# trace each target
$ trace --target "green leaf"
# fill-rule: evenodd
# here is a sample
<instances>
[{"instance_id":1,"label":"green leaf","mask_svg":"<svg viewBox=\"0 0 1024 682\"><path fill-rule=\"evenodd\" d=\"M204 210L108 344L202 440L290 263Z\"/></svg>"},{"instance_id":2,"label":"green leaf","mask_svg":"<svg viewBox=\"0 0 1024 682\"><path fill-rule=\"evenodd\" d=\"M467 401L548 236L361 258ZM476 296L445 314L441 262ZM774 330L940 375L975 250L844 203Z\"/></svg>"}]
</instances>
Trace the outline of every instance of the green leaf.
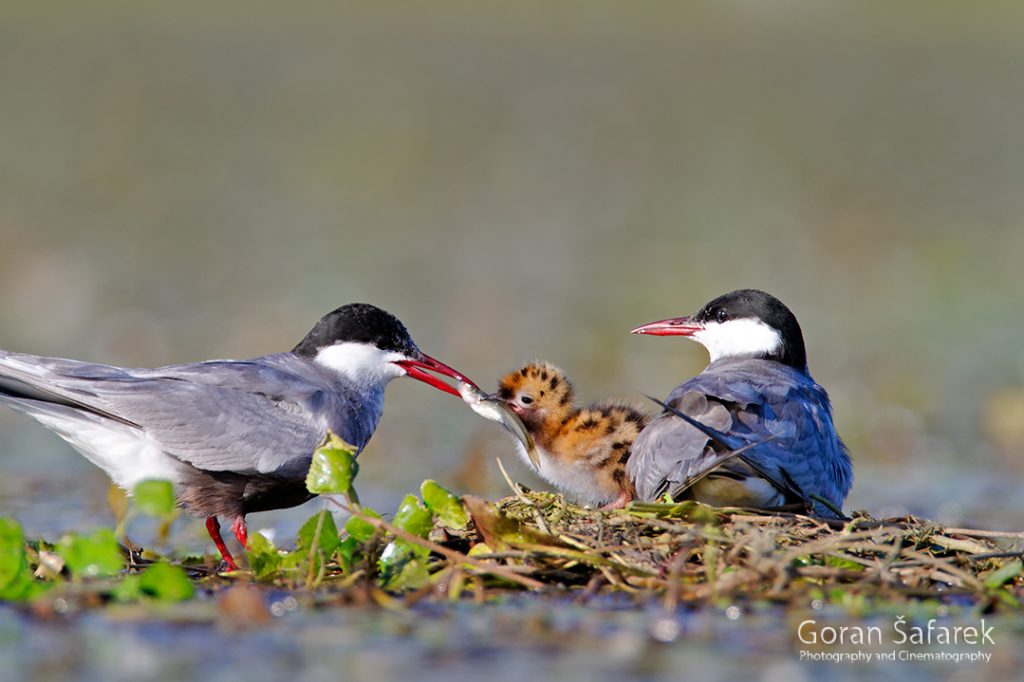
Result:
<instances>
[{"instance_id":1,"label":"green leaf","mask_svg":"<svg viewBox=\"0 0 1024 682\"><path fill-rule=\"evenodd\" d=\"M341 568L347 573L351 573L354 569L358 559L360 547L362 543L351 535L340 542L339 546L336 553Z\"/></svg>"},{"instance_id":2,"label":"green leaf","mask_svg":"<svg viewBox=\"0 0 1024 682\"><path fill-rule=\"evenodd\" d=\"M314 557L314 572L320 570L319 552L322 551L324 560L329 560L334 554L340 543L339 535L332 515L325 509L309 518L298 531L298 552L307 558L313 553ZM320 528L319 536L317 534L318 524Z\"/></svg>"},{"instance_id":3,"label":"green leaf","mask_svg":"<svg viewBox=\"0 0 1024 682\"><path fill-rule=\"evenodd\" d=\"M75 576L84 577L111 576L125 569L125 560L121 553L113 532L107 529L101 529L89 535L69 535L62 538L57 548L59 554L65 561L67 567Z\"/></svg>"},{"instance_id":4,"label":"green leaf","mask_svg":"<svg viewBox=\"0 0 1024 682\"><path fill-rule=\"evenodd\" d=\"M192 598L195 592L194 586L187 574L181 567L162 562L152 565L139 576L139 586L142 593L160 601L171 602L182 601Z\"/></svg>"},{"instance_id":5,"label":"green leaf","mask_svg":"<svg viewBox=\"0 0 1024 682\"><path fill-rule=\"evenodd\" d=\"M714 508L693 500L684 500L677 502L635 502L630 505L629 512L641 515L651 514L659 518L667 518L683 520L695 523L716 525L725 518L721 512Z\"/></svg>"},{"instance_id":6,"label":"green leaf","mask_svg":"<svg viewBox=\"0 0 1024 682\"><path fill-rule=\"evenodd\" d=\"M409 494L404 497L395 514L392 524L399 528L422 538L426 538L433 527L433 520L431 512L424 506L416 496Z\"/></svg>"},{"instance_id":7,"label":"green leaf","mask_svg":"<svg viewBox=\"0 0 1024 682\"><path fill-rule=\"evenodd\" d=\"M323 510L308 519L299 530L297 535L298 547L307 551L315 545L324 551L326 557L330 557L340 542L337 529L332 515L325 510ZM316 535L317 525L320 525L320 532L318 538ZM319 519L323 518L322 525Z\"/></svg>"},{"instance_id":8,"label":"green leaf","mask_svg":"<svg viewBox=\"0 0 1024 682\"><path fill-rule=\"evenodd\" d=\"M386 589L397 590L416 589L425 585L429 582L429 573L427 562L430 550L398 539L387 545L382 553L378 563L381 574L382 583Z\"/></svg>"},{"instance_id":9,"label":"green leaf","mask_svg":"<svg viewBox=\"0 0 1024 682\"><path fill-rule=\"evenodd\" d=\"M427 567L427 560L430 554L429 549L398 538L386 545L378 563L385 588L394 590L415 589L424 585L429 581L429 571ZM392 520L394 526L419 537L426 538L433 526L433 516L415 495L409 494L402 501Z\"/></svg>"},{"instance_id":10,"label":"green leaf","mask_svg":"<svg viewBox=\"0 0 1024 682\"><path fill-rule=\"evenodd\" d=\"M352 482L359 470L354 455L356 449L339 439L319 448L314 453L306 481L307 490L314 494L349 494L352 489Z\"/></svg>"},{"instance_id":11,"label":"green leaf","mask_svg":"<svg viewBox=\"0 0 1024 682\"><path fill-rule=\"evenodd\" d=\"M376 527L369 522L355 516L349 518L344 527L349 536L360 543L364 543L374 536L376 532ZM377 519L381 518L380 514L370 508L365 507L361 507L360 510L363 514Z\"/></svg>"},{"instance_id":12,"label":"green leaf","mask_svg":"<svg viewBox=\"0 0 1024 682\"><path fill-rule=\"evenodd\" d=\"M125 576L113 590L112 595L117 601L128 602L150 599L165 602L185 601L193 597L195 592L194 587L183 568L162 562L151 565L142 574Z\"/></svg>"},{"instance_id":13,"label":"green leaf","mask_svg":"<svg viewBox=\"0 0 1024 682\"><path fill-rule=\"evenodd\" d=\"M26 558L23 532L19 523L12 519L0 518L0 599L7 600L18 600L30 597L33 592L33 577Z\"/></svg>"},{"instance_id":14,"label":"green leaf","mask_svg":"<svg viewBox=\"0 0 1024 682\"><path fill-rule=\"evenodd\" d=\"M828 566L853 571L862 572L866 569L863 565L848 559L829 555L825 557L825 565Z\"/></svg>"},{"instance_id":15,"label":"green leaf","mask_svg":"<svg viewBox=\"0 0 1024 682\"><path fill-rule=\"evenodd\" d=\"M264 536L258 532L249 536L249 548L246 552L250 568L257 579L263 579L276 573L280 570L282 563L282 558L276 547Z\"/></svg>"},{"instance_id":16,"label":"green leaf","mask_svg":"<svg viewBox=\"0 0 1024 682\"><path fill-rule=\"evenodd\" d=\"M146 515L158 518L166 518L175 512L175 498L172 485L169 481L151 479L141 481L133 487L132 497L135 508Z\"/></svg>"},{"instance_id":17,"label":"green leaf","mask_svg":"<svg viewBox=\"0 0 1024 682\"><path fill-rule=\"evenodd\" d=\"M342 568L349 573L354 570L362 554L362 545L371 540L378 533L377 529L373 524L353 515L347 521L344 527L347 537L341 541L337 551L337 557ZM361 507L359 512L378 520L382 516L371 508Z\"/></svg>"},{"instance_id":18,"label":"green leaf","mask_svg":"<svg viewBox=\"0 0 1024 682\"><path fill-rule=\"evenodd\" d=\"M993 589L997 588L1006 582L1014 578L1024 572L1024 563L1020 560L1014 560L1005 564L999 569L995 571L985 578L984 584L986 588Z\"/></svg>"},{"instance_id":19,"label":"green leaf","mask_svg":"<svg viewBox=\"0 0 1024 682\"><path fill-rule=\"evenodd\" d=\"M469 551L467 552L467 556L476 557L474 556L486 555L494 553L493 549L483 542L478 542L470 547Z\"/></svg>"},{"instance_id":20,"label":"green leaf","mask_svg":"<svg viewBox=\"0 0 1024 682\"><path fill-rule=\"evenodd\" d=\"M829 603L838 604L842 604L847 597L848 593L847 588L841 587L833 587L828 589L827 593L828 601Z\"/></svg>"},{"instance_id":21,"label":"green leaf","mask_svg":"<svg viewBox=\"0 0 1024 682\"><path fill-rule=\"evenodd\" d=\"M114 587L110 593L114 600L121 602L133 602L141 600L143 596L140 586L140 575L125 575Z\"/></svg>"},{"instance_id":22,"label":"green leaf","mask_svg":"<svg viewBox=\"0 0 1024 682\"><path fill-rule=\"evenodd\" d=\"M464 529L468 525L469 516L461 500L455 495L433 480L427 479L421 485L421 496L427 508L447 527L456 530Z\"/></svg>"}]
</instances>

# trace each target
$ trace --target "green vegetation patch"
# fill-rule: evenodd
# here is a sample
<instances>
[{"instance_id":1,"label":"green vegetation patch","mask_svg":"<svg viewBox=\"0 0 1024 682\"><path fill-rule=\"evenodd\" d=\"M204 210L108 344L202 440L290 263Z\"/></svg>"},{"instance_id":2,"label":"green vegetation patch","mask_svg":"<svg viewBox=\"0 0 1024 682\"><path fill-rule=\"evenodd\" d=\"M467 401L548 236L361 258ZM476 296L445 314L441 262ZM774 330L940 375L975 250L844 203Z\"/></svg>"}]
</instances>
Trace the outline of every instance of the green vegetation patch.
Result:
<instances>
[{"instance_id":1,"label":"green vegetation patch","mask_svg":"<svg viewBox=\"0 0 1024 682\"><path fill-rule=\"evenodd\" d=\"M1019 610L1024 596L1023 533L947 528L913 517L875 519L861 513L842 521L789 514L709 507L695 502L635 503L623 510L603 511L573 505L557 494L531 492L516 485L512 496L493 502L472 496L459 497L434 480L423 481L419 495L407 494L393 512L386 515L359 505L353 484L357 470L352 447L330 438L315 454L308 478L309 489L342 497L323 497L323 507L303 524L294 539L280 548L258 532L251 535L242 570L225 575L217 572L218 557L163 556L151 551L141 552L123 537L124 519L140 513L160 520L159 545L177 514L171 484L146 480L134 488L130 503L122 496L110 495L119 530L66 535L55 545L26 540L16 520L0 518L0 600L25 603L148 604L194 600L226 591L234 596L223 602L260 610L259 590L239 591L240 585L254 584L273 591L287 590L319 605L365 603L395 606L423 599L454 600L468 596L480 600L522 590L587 599L607 593L627 594L639 601L662 600L665 605L775 604L803 608L816 602L832 604L860 614L887 609L943 604L986 611ZM339 529L334 512L348 516Z\"/></svg>"}]
</instances>

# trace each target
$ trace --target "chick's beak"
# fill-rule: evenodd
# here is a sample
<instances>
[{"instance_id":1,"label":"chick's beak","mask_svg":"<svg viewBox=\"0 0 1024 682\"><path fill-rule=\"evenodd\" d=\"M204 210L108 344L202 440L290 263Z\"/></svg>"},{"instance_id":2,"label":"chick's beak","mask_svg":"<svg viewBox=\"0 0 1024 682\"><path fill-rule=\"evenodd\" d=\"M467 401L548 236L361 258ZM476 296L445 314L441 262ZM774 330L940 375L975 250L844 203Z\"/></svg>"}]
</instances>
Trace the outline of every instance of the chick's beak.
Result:
<instances>
[{"instance_id":1,"label":"chick's beak","mask_svg":"<svg viewBox=\"0 0 1024 682\"><path fill-rule=\"evenodd\" d=\"M445 392L461 398L459 391L451 385L423 370L428 370L454 379L459 382L465 383L475 387L474 383L458 371L421 352L418 357L395 361L397 365L401 366L406 372L407 376L425 383Z\"/></svg>"},{"instance_id":2,"label":"chick's beak","mask_svg":"<svg viewBox=\"0 0 1024 682\"><path fill-rule=\"evenodd\" d=\"M695 333L703 330L703 325L687 315L683 317L672 318L648 323L631 330L632 334L640 334L660 336L691 336Z\"/></svg>"}]
</instances>

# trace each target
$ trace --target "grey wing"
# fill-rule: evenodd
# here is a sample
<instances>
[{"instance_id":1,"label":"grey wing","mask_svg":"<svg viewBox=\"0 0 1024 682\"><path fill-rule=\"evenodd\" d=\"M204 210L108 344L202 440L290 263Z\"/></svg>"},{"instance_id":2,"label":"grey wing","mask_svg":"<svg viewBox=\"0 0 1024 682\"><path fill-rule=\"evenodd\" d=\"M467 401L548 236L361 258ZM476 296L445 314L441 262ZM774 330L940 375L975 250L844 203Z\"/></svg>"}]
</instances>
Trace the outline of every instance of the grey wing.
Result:
<instances>
[{"instance_id":1,"label":"grey wing","mask_svg":"<svg viewBox=\"0 0 1024 682\"><path fill-rule=\"evenodd\" d=\"M669 412L663 412L644 428L633 444L630 458L626 464L627 475L635 482L638 498L651 501L666 490L705 473L731 458L729 453L717 452L711 447L708 436ZM726 406L698 391L679 393L673 392L667 403L672 407L715 429L729 431L734 420Z\"/></svg>"},{"instance_id":2,"label":"grey wing","mask_svg":"<svg viewBox=\"0 0 1024 682\"><path fill-rule=\"evenodd\" d=\"M278 366L273 355L266 361L218 361L148 370L130 370L78 361L0 353L0 379L10 392L14 383L24 385L20 393L74 407L139 428L165 452L202 469L283 473L307 467L313 450L327 432L328 416L333 410L331 393L311 378L301 377Z\"/></svg>"},{"instance_id":3,"label":"grey wing","mask_svg":"<svg viewBox=\"0 0 1024 682\"><path fill-rule=\"evenodd\" d=\"M157 401L119 397L117 401L120 413L138 424L168 453L201 469L223 471L271 473L306 472L313 452L327 434L326 421L314 419L312 412L303 405L317 400L316 393L284 397L221 387L196 389L195 385L168 383L159 379L153 381L161 395Z\"/></svg>"}]
</instances>

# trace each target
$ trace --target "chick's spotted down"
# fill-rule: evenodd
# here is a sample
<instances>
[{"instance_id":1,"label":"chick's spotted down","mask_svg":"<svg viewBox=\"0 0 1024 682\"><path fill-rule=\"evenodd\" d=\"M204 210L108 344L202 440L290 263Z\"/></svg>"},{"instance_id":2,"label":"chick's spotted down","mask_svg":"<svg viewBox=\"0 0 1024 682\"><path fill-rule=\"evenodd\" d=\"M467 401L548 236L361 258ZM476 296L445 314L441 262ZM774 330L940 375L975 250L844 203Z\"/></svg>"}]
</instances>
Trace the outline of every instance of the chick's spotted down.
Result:
<instances>
[{"instance_id":1,"label":"chick's spotted down","mask_svg":"<svg viewBox=\"0 0 1024 682\"><path fill-rule=\"evenodd\" d=\"M530 465L542 478L586 504L601 505L607 510L622 507L634 498L634 487L625 472L633 441L648 422L649 416L628 405L611 402L598 403L582 409L576 406L574 389L563 371L546 362L532 362L504 376L499 383L498 396L517 414L536 443L540 464L539 470ZM529 457L519 448L523 460L530 466Z\"/></svg>"}]
</instances>

